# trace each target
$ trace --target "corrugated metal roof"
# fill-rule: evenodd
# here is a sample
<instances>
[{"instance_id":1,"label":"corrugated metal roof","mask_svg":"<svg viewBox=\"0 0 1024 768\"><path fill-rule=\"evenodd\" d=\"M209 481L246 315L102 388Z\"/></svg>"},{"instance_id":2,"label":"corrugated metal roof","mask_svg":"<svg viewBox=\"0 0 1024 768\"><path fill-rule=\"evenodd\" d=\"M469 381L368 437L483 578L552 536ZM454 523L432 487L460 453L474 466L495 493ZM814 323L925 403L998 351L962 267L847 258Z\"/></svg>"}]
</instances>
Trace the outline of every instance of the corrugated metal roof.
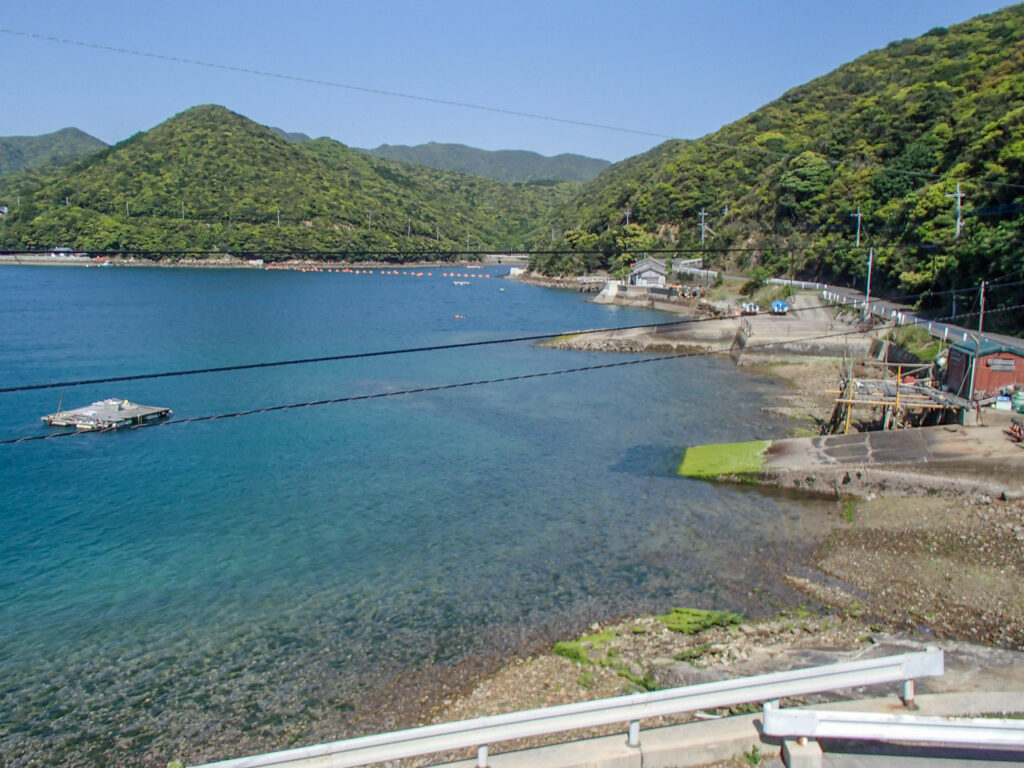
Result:
<instances>
[{"instance_id":1,"label":"corrugated metal roof","mask_svg":"<svg viewBox=\"0 0 1024 768\"><path fill-rule=\"evenodd\" d=\"M955 349L970 357L977 355L984 356L1001 353L1009 353L1024 357L1024 346L1019 348L986 340L982 340L978 342L972 340L965 342L956 342L949 347Z\"/></svg>"}]
</instances>

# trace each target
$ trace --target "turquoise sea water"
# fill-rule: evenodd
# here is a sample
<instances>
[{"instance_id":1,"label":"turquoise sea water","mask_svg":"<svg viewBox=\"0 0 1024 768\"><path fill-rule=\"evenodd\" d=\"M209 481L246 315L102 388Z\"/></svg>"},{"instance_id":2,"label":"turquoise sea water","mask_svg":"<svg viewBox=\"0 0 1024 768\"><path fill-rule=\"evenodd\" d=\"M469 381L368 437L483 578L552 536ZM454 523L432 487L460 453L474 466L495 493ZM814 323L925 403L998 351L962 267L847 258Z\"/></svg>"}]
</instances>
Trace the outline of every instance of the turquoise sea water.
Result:
<instances>
[{"instance_id":1,"label":"turquoise sea water","mask_svg":"<svg viewBox=\"0 0 1024 768\"><path fill-rule=\"evenodd\" d=\"M465 674L591 620L682 605L744 609L764 561L798 528L806 506L672 476L687 444L783 435L785 426L760 411L778 385L738 373L727 359L692 358L590 372L115 433L0 445L0 749L8 765L158 765L229 757L408 724L383 704L416 699L425 680ZM224 270L11 268L0 269L0 386L361 352L667 320L663 314L593 305L577 295L497 279L503 268L458 287L436 267L430 277ZM40 415L113 396L175 409L175 418L579 367L630 358L515 344L0 395L0 439L45 432Z\"/></svg>"}]
</instances>

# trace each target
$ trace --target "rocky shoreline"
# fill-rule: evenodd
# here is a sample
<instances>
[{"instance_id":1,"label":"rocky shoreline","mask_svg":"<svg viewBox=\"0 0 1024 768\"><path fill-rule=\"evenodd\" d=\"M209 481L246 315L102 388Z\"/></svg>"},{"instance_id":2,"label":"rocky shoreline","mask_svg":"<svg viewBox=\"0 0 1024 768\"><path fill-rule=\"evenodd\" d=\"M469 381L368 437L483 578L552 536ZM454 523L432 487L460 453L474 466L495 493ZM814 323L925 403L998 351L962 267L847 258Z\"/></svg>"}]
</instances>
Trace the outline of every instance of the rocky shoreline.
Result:
<instances>
[{"instance_id":1,"label":"rocky shoreline","mask_svg":"<svg viewBox=\"0 0 1024 768\"><path fill-rule=\"evenodd\" d=\"M806 599L806 604L783 606L777 618L709 629L692 636L675 636L652 617L634 617L609 626L597 625L579 642L593 646L595 635L605 638L602 652L615 664L585 664L549 652L518 659L479 681L469 693L449 698L435 709L430 721L441 721L617 695L637 689L637 680L660 686L681 685L764 670L773 657L801 658L800 651L860 651L883 637L898 643L975 643L976 658L1014 652L1014 665L1024 659L1024 607L1019 586L1024 580L1024 503L978 481L929 466L927 473L875 470L860 484L821 482L835 498L836 512L827 532L817 537L805 562L788 565L780 578ZM791 389L775 410L794 418L794 429L813 431L832 405L827 386L835 380L838 365L834 360L797 358L748 366L750 373L775 375L789 382ZM588 339L581 336L553 340L551 346L643 353L670 351L656 333L637 332L621 339L608 334ZM689 344L711 346L705 339L690 338ZM760 480L784 486L778 477Z\"/></svg>"},{"instance_id":2,"label":"rocky shoreline","mask_svg":"<svg viewBox=\"0 0 1024 768\"><path fill-rule=\"evenodd\" d=\"M544 276L534 272L526 271L508 278L523 283L540 287L553 288L584 293L599 293L604 286L604 281L596 281L582 282L574 278L560 278Z\"/></svg>"}]
</instances>

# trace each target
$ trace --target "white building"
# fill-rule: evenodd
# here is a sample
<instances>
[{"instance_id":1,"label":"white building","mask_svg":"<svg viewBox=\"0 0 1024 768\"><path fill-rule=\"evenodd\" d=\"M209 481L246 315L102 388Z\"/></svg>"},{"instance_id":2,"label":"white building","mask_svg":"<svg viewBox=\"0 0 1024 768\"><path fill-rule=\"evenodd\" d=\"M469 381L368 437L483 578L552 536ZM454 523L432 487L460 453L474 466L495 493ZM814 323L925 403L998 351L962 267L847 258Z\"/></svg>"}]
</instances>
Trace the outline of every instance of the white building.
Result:
<instances>
[{"instance_id":1,"label":"white building","mask_svg":"<svg viewBox=\"0 0 1024 768\"><path fill-rule=\"evenodd\" d=\"M667 270L663 260L646 257L633 265L629 278L629 285L664 288L666 284Z\"/></svg>"}]
</instances>

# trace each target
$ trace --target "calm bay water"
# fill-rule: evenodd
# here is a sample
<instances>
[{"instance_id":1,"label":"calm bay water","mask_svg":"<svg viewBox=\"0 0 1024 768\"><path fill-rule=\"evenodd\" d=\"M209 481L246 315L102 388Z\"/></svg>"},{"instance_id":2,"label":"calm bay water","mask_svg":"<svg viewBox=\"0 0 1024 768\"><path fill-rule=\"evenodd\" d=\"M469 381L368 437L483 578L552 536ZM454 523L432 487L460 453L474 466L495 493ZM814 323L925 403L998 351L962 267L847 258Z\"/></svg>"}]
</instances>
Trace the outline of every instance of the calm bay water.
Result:
<instances>
[{"instance_id":1,"label":"calm bay water","mask_svg":"<svg viewBox=\"0 0 1024 768\"><path fill-rule=\"evenodd\" d=\"M403 722L378 709L382 694L417 696L394 681L474 669L588 621L682 605L744 610L753 585L770 592L778 585L750 581L814 506L779 501L752 491L684 480L672 474L687 444L780 436L786 426L760 412L778 385L737 373L728 359L688 359L180 425L0 446L0 753L9 765L164 765L173 758L196 762L339 737L367 729L367 709L376 710L373 731ZM431 277L213 270L20 268L0 269L0 386L362 352L666 320L662 314L597 306L576 295L493 278L457 287L435 267ZM65 409L112 396L174 408L175 418L579 367L628 358L515 344L65 389ZM0 439L44 432L38 417L56 410L61 390L0 394Z\"/></svg>"}]
</instances>

